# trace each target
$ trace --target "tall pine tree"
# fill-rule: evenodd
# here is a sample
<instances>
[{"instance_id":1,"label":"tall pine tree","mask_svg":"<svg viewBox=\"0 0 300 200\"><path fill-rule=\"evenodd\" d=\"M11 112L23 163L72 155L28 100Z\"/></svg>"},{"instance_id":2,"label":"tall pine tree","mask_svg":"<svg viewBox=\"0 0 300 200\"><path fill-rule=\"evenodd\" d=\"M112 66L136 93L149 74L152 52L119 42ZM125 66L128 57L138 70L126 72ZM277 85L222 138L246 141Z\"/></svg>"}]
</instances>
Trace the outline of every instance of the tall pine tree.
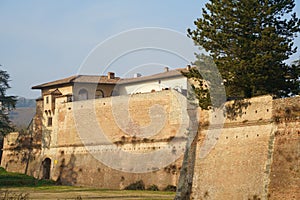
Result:
<instances>
[{"instance_id":1,"label":"tall pine tree","mask_svg":"<svg viewBox=\"0 0 300 200\"><path fill-rule=\"evenodd\" d=\"M191 86L196 96L199 100L199 106L203 109L209 109L214 101L217 106L218 92L222 90L221 84L224 84L228 98L240 98L251 97L266 94L270 94L276 97L280 97L299 94L300 60L290 65L283 62L288 59L297 49L293 47L293 40L300 31L300 21L293 12L295 5L295 0L210 0L203 9L203 17L195 20L196 30L188 29L188 35L194 40L196 44L202 47L209 53L220 72L224 82L220 83L217 76L216 81L208 82L202 80L204 75L214 80L211 76L215 73L213 69L209 70L209 66L214 66L209 59L204 55L198 55L195 63L198 68L193 68L187 73L182 73L189 78L198 79L197 85L203 86L207 83L209 87L203 87ZM192 145L195 141L193 134L189 134L189 141L193 141L186 150L180 176L177 191L174 200L190 199L193 176L196 145ZM212 83L215 91L209 91Z\"/></svg>"},{"instance_id":2,"label":"tall pine tree","mask_svg":"<svg viewBox=\"0 0 300 200\"><path fill-rule=\"evenodd\" d=\"M270 94L276 97L280 97L292 95L299 93L299 65L289 65L284 62L296 51L296 47L293 47L293 41L300 29L300 21L293 12L295 5L295 0L210 0L203 9L203 17L195 20L196 30L188 29L188 34L195 42L209 52L217 66L224 80L227 96L237 98L251 97L266 94Z\"/></svg>"}]
</instances>

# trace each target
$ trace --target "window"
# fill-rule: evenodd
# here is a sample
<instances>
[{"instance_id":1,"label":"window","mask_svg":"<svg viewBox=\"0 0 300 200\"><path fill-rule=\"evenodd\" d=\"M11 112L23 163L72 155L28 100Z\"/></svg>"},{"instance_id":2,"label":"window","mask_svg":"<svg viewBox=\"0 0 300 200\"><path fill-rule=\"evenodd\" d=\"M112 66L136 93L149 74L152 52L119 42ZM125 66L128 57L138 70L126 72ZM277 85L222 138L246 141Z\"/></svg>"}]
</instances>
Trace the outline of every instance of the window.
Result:
<instances>
[{"instance_id":1,"label":"window","mask_svg":"<svg viewBox=\"0 0 300 200\"><path fill-rule=\"evenodd\" d=\"M72 102L73 100L73 96L68 96L67 98L67 102Z\"/></svg>"},{"instance_id":2,"label":"window","mask_svg":"<svg viewBox=\"0 0 300 200\"><path fill-rule=\"evenodd\" d=\"M50 128L52 125L52 117L48 117L48 121L47 124Z\"/></svg>"},{"instance_id":3,"label":"window","mask_svg":"<svg viewBox=\"0 0 300 200\"><path fill-rule=\"evenodd\" d=\"M47 96L45 100L47 105L49 102L49 96Z\"/></svg>"},{"instance_id":4,"label":"window","mask_svg":"<svg viewBox=\"0 0 300 200\"><path fill-rule=\"evenodd\" d=\"M88 98L88 91L85 89L80 89L78 94L78 98L79 102L81 100L87 100Z\"/></svg>"},{"instance_id":5,"label":"window","mask_svg":"<svg viewBox=\"0 0 300 200\"><path fill-rule=\"evenodd\" d=\"M103 91L99 89L100 90L96 90L95 97L97 99L105 97L104 96L104 95Z\"/></svg>"}]
</instances>

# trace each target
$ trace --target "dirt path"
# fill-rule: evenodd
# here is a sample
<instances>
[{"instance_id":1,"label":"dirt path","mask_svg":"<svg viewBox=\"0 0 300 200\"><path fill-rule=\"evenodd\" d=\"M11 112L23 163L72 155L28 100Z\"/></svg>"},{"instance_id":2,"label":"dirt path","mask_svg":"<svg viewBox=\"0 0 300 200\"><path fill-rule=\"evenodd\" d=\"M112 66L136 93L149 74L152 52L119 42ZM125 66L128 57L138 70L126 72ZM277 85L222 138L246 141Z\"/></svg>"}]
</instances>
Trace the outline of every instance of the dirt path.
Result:
<instances>
[{"instance_id":1,"label":"dirt path","mask_svg":"<svg viewBox=\"0 0 300 200\"><path fill-rule=\"evenodd\" d=\"M4 196L15 199L22 199L19 197L23 196L28 195L28 199L38 199L40 200L45 199L62 200L67 199L88 200L92 199L107 200L156 200L170 200L174 198L175 194L170 192L150 191L133 191L107 190L90 188L74 187L69 187L63 186L61 187L56 186L52 187L48 187L28 188L24 187L16 188L0 188L0 200L5 199Z\"/></svg>"}]
</instances>

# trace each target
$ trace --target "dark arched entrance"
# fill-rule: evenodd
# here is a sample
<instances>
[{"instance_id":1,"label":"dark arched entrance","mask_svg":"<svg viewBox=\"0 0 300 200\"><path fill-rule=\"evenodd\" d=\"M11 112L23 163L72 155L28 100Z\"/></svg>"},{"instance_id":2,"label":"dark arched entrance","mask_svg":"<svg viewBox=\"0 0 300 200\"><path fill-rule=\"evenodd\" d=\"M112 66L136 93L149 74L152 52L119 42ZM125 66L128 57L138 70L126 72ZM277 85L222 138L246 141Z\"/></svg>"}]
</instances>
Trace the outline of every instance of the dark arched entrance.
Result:
<instances>
[{"instance_id":1,"label":"dark arched entrance","mask_svg":"<svg viewBox=\"0 0 300 200\"><path fill-rule=\"evenodd\" d=\"M51 163L51 159L49 158L45 158L43 162L42 161L43 173L43 177L41 178L46 179L50 179L50 175Z\"/></svg>"}]
</instances>

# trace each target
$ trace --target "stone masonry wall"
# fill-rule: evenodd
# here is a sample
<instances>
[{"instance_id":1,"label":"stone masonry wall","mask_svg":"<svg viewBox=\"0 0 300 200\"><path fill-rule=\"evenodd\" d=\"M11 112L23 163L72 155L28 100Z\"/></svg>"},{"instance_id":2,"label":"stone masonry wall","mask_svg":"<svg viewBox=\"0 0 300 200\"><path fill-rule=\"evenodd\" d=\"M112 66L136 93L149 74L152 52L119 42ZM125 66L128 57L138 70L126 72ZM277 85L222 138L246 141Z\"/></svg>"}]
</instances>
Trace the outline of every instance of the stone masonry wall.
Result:
<instances>
[{"instance_id":1,"label":"stone masonry wall","mask_svg":"<svg viewBox=\"0 0 300 200\"><path fill-rule=\"evenodd\" d=\"M286 200L293 200L300 199L300 119L300 97L293 98L281 99L273 101L273 114L277 129L275 133L275 140L274 147L273 160L271 169L269 191L269 199L271 200L275 199Z\"/></svg>"},{"instance_id":2,"label":"stone masonry wall","mask_svg":"<svg viewBox=\"0 0 300 200\"><path fill-rule=\"evenodd\" d=\"M23 173L40 178L40 175L42 158L41 156L41 152L43 140L43 132L42 134L43 124L42 122L43 118L43 100L41 99L36 101L36 114L28 131L20 132L21 133L15 132L11 133L6 136L4 142L3 151L4 155L2 159L1 166L5 168L7 171Z\"/></svg>"},{"instance_id":3,"label":"stone masonry wall","mask_svg":"<svg viewBox=\"0 0 300 200\"><path fill-rule=\"evenodd\" d=\"M97 159L97 155L107 152L107 155L120 155L114 153L120 150L131 153L149 153L164 149L166 150L166 154L172 152L176 155L182 155L184 151L184 142L173 145L169 143L174 139L185 141L185 130L188 120L181 116L188 116L183 111L186 105L181 103L181 99L177 97L173 91L163 91L154 93L134 95L126 101L118 101L123 97L117 97L68 103L57 102L56 106L55 115L49 136L49 146L37 151L35 159L30 160L28 173L38 177L42 177L42 161L46 158L51 158L51 178L67 185L83 185L104 188L122 189L131 183L141 180L148 186L156 183L161 189L168 185L176 185L181 167L182 156L167 166L145 173L134 173L135 169L125 172L120 157L120 169L114 169L103 164ZM300 139L300 120L299 97L275 100L268 96L263 96L247 100L247 106L242 107L238 113L225 120L224 125L210 123L210 119L219 117L209 112L199 112L200 124L192 195L192 199L202 200L207 199L244 199L248 200L261 199L299 199L300 171L299 167ZM8 156L12 151L4 150L2 165L10 171L24 172L25 166L17 156ZM151 122L156 127L161 127L152 135L144 134L142 127L151 128ZM211 142L215 144L202 158L200 155L206 142ZM118 122L128 116L129 112L131 119L124 130ZM162 121L161 113L156 110L151 110L157 104L166 114ZM91 141L95 134L101 132L105 133L105 141L96 137ZM47 132L47 128L36 122L39 131L43 128L43 137ZM128 106L128 113L118 112ZM12 140L15 135L11 134L6 140ZM9 148L9 143L4 146ZM152 113L152 119L148 113Z\"/></svg>"},{"instance_id":4,"label":"stone masonry wall","mask_svg":"<svg viewBox=\"0 0 300 200\"><path fill-rule=\"evenodd\" d=\"M141 180L148 186L154 184L158 185L161 189L169 185L176 185L179 173L181 160L178 156L178 161L171 163L163 168L154 169L154 172L142 173L136 173L133 165L132 172L122 172L122 160L117 157L122 155L117 153L115 162L120 162L118 170L111 166L106 166L96 159L107 151L116 151L121 150L132 154L139 153L144 153L146 159L148 153L152 151L158 151L165 148L169 148L168 143L174 137L181 138L185 137L184 132L187 126L187 119L181 112L184 107L178 94L173 91L166 91L148 94L139 94L127 97L116 97L74 102L70 103L61 103L56 105L56 117L53 122L51 137L50 148L44 150L44 157L48 157L54 161L51 171L51 178L55 180L61 180L64 184L87 185L105 188L122 189L131 183ZM154 127L153 135L143 135L143 126L150 129ZM124 127L117 123L122 123L127 118L132 119ZM105 138L98 138L100 132L104 133ZM159 106L159 110L150 110L157 105ZM162 120L162 115L165 115L165 120ZM176 147L182 149L184 145ZM161 126L161 129L154 129Z\"/></svg>"},{"instance_id":5,"label":"stone masonry wall","mask_svg":"<svg viewBox=\"0 0 300 200\"><path fill-rule=\"evenodd\" d=\"M299 199L300 180L299 159L300 148L299 121L299 97L277 100L273 100L268 96L250 99L251 104L246 108L243 109L243 115L234 120L227 120L218 138L213 138L209 137L207 128L203 128L200 132L198 140L197 155L194 178L192 199L202 200L207 199L244 199L248 200L259 199ZM216 145L211 150L205 158L200 158L200 152L203 147L204 142L209 139L217 139Z\"/></svg>"},{"instance_id":6,"label":"stone masonry wall","mask_svg":"<svg viewBox=\"0 0 300 200\"><path fill-rule=\"evenodd\" d=\"M74 102L64 102L59 99L56 104L51 128L43 125L39 128L43 130L43 138L41 142L43 146L39 158L35 161L40 163L38 168L33 160L29 165L30 170L36 168L35 177L42 177L43 173L42 161L47 158L51 158L51 167L50 176L52 180L57 180L63 184L72 185L82 185L116 189L122 189L126 186L139 180L143 180L147 187L154 184L162 189L168 185L176 185L180 170L180 166L182 161L181 155L184 150L185 144L185 131L187 127L186 111L184 98L175 91L164 91L160 92L145 94L141 94L125 97L116 97ZM120 151L126 152L129 154L145 154L144 159L140 161L139 165L147 159L147 155L156 151L169 152L169 154L165 154L166 158L160 157L153 159L165 161L170 155L174 157L173 161L162 167L156 167L154 165L149 169L145 163L145 170L150 172L144 173L136 173L135 165L130 169L124 169L128 164L125 159L117 157L122 155L117 152ZM115 153L114 163L120 163L118 168L105 165L99 161L98 157L105 153L110 155L110 152ZM8 170L13 171L24 172L24 164L21 164L21 159L17 159L13 166L7 167ZM119 123L130 117L130 120L123 128ZM180 142L173 145L169 144L175 138ZM97 138L100 132L104 132L105 138ZM151 135L142 131L149 128ZM45 123L44 116L39 119ZM45 115L41 111L41 116Z\"/></svg>"}]
</instances>

